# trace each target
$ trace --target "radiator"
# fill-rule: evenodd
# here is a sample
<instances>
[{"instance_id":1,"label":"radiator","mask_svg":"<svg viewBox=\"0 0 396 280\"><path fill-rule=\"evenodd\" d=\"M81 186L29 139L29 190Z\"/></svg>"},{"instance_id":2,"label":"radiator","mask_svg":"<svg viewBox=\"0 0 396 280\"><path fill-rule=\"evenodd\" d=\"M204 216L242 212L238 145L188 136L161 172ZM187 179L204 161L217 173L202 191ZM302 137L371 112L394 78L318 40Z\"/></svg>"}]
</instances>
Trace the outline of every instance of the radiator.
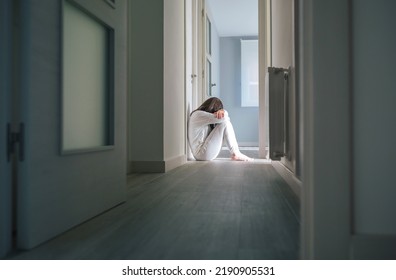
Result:
<instances>
[{"instance_id":1,"label":"radiator","mask_svg":"<svg viewBox=\"0 0 396 280\"><path fill-rule=\"evenodd\" d=\"M268 124L269 130L267 134L268 135L269 157L273 160L280 160L286 153L288 126L288 85L289 69L272 67L269 66L266 79L266 89L265 94L268 101Z\"/></svg>"}]
</instances>

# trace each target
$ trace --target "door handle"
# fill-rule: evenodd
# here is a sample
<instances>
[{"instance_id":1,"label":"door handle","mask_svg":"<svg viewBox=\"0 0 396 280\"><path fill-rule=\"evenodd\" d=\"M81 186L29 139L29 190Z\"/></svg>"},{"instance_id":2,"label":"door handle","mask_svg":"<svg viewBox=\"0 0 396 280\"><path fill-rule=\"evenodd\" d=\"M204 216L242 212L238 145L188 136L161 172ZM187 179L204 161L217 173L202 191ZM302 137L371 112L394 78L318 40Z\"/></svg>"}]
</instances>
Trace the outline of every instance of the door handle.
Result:
<instances>
[{"instance_id":1,"label":"door handle","mask_svg":"<svg viewBox=\"0 0 396 280\"><path fill-rule=\"evenodd\" d=\"M10 162L12 153L14 155L16 151L15 146L18 145L19 160L24 162L24 124L20 122L19 128L19 132L12 132L11 125L9 122L7 125L7 161Z\"/></svg>"}]
</instances>

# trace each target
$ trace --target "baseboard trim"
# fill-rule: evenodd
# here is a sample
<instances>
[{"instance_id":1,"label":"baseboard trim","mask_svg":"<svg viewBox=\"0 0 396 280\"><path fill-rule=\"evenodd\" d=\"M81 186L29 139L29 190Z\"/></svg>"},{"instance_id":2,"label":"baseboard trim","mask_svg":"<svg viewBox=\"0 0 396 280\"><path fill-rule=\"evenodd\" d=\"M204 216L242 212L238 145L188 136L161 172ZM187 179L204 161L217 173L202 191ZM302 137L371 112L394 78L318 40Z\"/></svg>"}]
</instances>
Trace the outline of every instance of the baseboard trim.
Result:
<instances>
[{"instance_id":1,"label":"baseboard trim","mask_svg":"<svg viewBox=\"0 0 396 280\"><path fill-rule=\"evenodd\" d=\"M187 156L185 155L180 155L182 156L173 157L175 158L167 159L165 162L165 172L167 172L173 169L185 164L187 161Z\"/></svg>"},{"instance_id":2,"label":"baseboard trim","mask_svg":"<svg viewBox=\"0 0 396 280\"><path fill-rule=\"evenodd\" d=\"M163 161L129 161L128 166L128 174L135 173L164 173L165 171L165 162Z\"/></svg>"},{"instance_id":3,"label":"baseboard trim","mask_svg":"<svg viewBox=\"0 0 396 280\"><path fill-rule=\"evenodd\" d=\"M286 181L298 198L301 198L301 192L302 184L300 180L287 168L280 162L278 161L272 161L272 164L275 169L285 181Z\"/></svg>"},{"instance_id":4,"label":"baseboard trim","mask_svg":"<svg viewBox=\"0 0 396 280\"><path fill-rule=\"evenodd\" d=\"M361 260L396 260L396 235L352 235L352 259Z\"/></svg>"},{"instance_id":5,"label":"baseboard trim","mask_svg":"<svg viewBox=\"0 0 396 280\"><path fill-rule=\"evenodd\" d=\"M165 173L186 163L187 160L186 155L182 155L163 161L129 161L128 166L128 174L135 173Z\"/></svg>"},{"instance_id":6,"label":"baseboard trim","mask_svg":"<svg viewBox=\"0 0 396 280\"><path fill-rule=\"evenodd\" d=\"M241 147L258 147L259 143L257 142L238 142L238 146Z\"/></svg>"}]
</instances>

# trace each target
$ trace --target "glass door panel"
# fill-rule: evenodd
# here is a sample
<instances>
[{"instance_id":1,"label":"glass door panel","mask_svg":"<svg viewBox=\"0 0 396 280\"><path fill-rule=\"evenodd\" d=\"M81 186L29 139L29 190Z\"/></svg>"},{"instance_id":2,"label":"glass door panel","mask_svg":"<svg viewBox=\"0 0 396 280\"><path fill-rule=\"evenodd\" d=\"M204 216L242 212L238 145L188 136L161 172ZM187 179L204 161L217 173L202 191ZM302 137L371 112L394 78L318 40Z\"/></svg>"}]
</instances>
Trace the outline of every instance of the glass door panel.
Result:
<instances>
[{"instance_id":1,"label":"glass door panel","mask_svg":"<svg viewBox=\"0 0 396 280\"><path fill-rule=\"evenodd\" d=\"M90 150L112 145L112 111L111 107L113 96L113 90L109 87L112 83L110 74L112 61L111 49L112 39L112 30L68 1L64 1L63 16L63 72L62 129L62 153Z\"/></svg>"}]
</instances>

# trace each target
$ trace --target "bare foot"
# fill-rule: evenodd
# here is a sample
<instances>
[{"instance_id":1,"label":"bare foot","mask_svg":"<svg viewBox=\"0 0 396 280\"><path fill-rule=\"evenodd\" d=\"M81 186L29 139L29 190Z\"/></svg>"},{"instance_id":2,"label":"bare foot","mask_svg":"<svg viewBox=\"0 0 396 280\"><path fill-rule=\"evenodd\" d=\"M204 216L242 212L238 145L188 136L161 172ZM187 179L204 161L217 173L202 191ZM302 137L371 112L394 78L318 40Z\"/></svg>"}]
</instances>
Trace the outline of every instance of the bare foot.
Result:
<instances>
[{"instance_id":1,"label":"bare foot","mask_svg":"<svg viewBox=\"0 0 396 280\"><path fill-rule=\"evenodd\" d=\"M247 156L241 153L236 153L238 154L234 154L231 158L232 160L239 161L253 161L254 159Z\"/></svg>"}]
</instances>

